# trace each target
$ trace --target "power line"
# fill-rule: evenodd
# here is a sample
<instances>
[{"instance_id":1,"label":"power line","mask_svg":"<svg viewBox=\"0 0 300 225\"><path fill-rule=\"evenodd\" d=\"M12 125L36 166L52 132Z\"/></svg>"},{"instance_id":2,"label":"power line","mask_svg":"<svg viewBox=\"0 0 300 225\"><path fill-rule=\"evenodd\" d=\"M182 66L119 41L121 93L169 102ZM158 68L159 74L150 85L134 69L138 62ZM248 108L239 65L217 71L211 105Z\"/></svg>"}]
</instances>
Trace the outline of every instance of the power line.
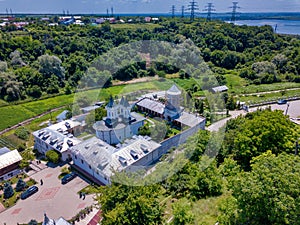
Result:
<instances>
[{"instance_id":1,"label":"power line","mask_svg":"<svg viewBox=\"0 0 300 225\"><path fill-rule=\"evenodd\" d=\"M196 11L200 10L199 9L198 3L194 0L191 1L190 3L189 1L188 10L190 10L191 14L190 15L191 22L192 21L194 20Z\"/></svg>"},{"instance_id":2,"label":"power line","mask_svg":"<svg viewBox=\"0 0 300 225\"><path fill-rule=\"evenodd\" d=\"M207 11L207 21L211 21L211 16L213 11L216 11L214 7L213 3L207 3L207 5L204 10L205 11Z\"/></svg>"},{"instance_id":3,"label":"power line","mask_svg":"<svg viewBox=\"0 0 300 225\"><path fill-rule=\"evenodd\" d=\"M238 6L238 2L233 2L233 6L229 8L232 8L232 13L231 22L235 22L236 20L236 15L238 14L237 9L238 9L242 8Z\"/></svg>"}]
</instances>

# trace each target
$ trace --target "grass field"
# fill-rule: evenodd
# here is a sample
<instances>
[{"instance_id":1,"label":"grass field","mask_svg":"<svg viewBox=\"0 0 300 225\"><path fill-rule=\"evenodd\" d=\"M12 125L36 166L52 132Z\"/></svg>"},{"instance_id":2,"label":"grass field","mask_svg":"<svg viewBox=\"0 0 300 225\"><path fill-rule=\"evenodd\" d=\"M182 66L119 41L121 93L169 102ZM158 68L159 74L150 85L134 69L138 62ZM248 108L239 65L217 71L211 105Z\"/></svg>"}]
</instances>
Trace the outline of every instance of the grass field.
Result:
<instances>
[{"instance_id":1,"label":"grass field","mask_svg":"<svg viewBox=\"0 0 300 225\"><path fill-rule=\"evenodd\" d=\"M172 84L172 82L168 80L155 80L155 81L144 83L140 83L125 85L115 86L105 89L96 89L69 95L64 95L58 96L51 98L29 102L17 105L12 105L0 107L0 113L1 117L0 130L10 127L35 116L48 111L48 110L71 104L75 101L73 100L81 97L88 98L91 102L100 100L102 101L106 99L111 95L114 96L118 95L120 96L129 93L141 90L165 90L169 88ZM42 120L47 120L44 118L49 118L49 115L37 120L32 126L34 126L29 129L33 131L36 127L38 121L43 122ZM53 119L56 114L52 113ZM76 98L73 97L76 95Z\"/></svg>"},{"instance_id":2,"label":"grass field","mask_svg":"<svg viewBox=\"0 0 300 225\"><path fill-rule=\"evenodd\" d=\"M291 90L287 91L283 92L285 93L278 92L274 93L270 93L261 95L245 96L241 96L240 99L241 101L251 103L251 104L256 103L260 103L266 101L275 101L280 99L284 99L290 97L299 97L300 95L300 91L298 90Z\"/></svg>"}]
</instances>

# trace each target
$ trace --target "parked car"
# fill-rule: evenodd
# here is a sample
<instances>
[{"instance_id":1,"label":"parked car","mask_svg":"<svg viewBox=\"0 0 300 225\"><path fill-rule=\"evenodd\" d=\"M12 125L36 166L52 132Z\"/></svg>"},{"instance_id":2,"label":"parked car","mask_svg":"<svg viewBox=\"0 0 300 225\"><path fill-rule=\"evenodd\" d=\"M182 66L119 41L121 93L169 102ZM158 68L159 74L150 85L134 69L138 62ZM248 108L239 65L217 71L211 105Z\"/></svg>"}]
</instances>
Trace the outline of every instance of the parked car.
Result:
<instances>
[{"instance_id":1,"label":"parked car","mask_svg":"<svg viewBox=\"0 0 300 225\"><path fill-rule=\"evenodd\" d=\"M25 199L29 197L35 193L39 191L37 190L39 190L37 186L32 186L30 187L25 191L21 194L21 199Z\"/></svg>"},{"instance_id":2,"label":"parked car","mask_svg":"<svg viewBox=\"0 0 300 225\"><path fill-rule=\"evenodd\" d=\"M66 175L62 178L62 181L61 179L62 184L65 184L69 182L75 178L76 176L76 174L75 173L71 173Z\"/></svg>"},{"instance_id":3,"label":"parked car","mask_svg":"<svg viewBox=\"0 0 300 225\"><path fill-rule=\"evenodd\" d=\"M279 99L277 103L280 105L286 104L287 102L288 101L284 99L280 99L280 101Z\"/></svg>"}]
</instances>

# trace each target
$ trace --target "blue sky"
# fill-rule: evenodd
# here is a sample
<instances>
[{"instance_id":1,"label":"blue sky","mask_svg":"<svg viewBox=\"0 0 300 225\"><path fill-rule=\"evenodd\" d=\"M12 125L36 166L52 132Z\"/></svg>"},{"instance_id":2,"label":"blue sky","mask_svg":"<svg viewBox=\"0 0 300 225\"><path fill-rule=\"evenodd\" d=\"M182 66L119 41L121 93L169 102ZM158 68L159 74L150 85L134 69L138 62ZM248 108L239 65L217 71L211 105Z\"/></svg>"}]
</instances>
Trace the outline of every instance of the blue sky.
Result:
<instances>
[{"instance_id":1,"label":"blue sky","mask_svg":"<svg viewBox=\"0 0 300 225\"><path fill-rule=\"evenodd\" d=\"M68 10L72 13L105 13L107 8L114 7L115 13L154 13L152 12L164 13L169 12L172 5L175 5L178 11L180 11L182 5L188 6L190 0L0 0L0 13L5 13L6 8L11 9L17 13L48 13L62 13L63 9ZM300 12L300 0L238 0L239 4L242 8L238 11L245 12ZM226 12L230 11L229 7L232 3L232 0L198 0L198 5L203 10L207 2L212 2L215 6L217 12Z\"/></svg>"}]
</instances>

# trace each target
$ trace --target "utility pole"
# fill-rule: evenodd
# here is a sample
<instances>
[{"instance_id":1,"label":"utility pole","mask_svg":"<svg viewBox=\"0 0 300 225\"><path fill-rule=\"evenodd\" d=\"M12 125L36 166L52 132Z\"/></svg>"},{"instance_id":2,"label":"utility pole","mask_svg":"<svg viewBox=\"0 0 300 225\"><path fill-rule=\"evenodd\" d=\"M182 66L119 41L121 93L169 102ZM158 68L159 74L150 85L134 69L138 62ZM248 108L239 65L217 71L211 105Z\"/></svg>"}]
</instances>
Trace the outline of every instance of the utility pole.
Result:
<instances>
[{"instance_id":1,"label":"utility pole","mask_svg":"<svg viewBox=\"0 0 300 225\"><path fill-rule=\"evenodd\" d=\"M236 16L238 12L237 13L237 9L240 9L239 5L238 7L238 2L233 2L233 6L229 8L232 8L232 13L231 22L233 22L233 24L236 20Z\"/></svg>"},{"instance_id":2,"label":"utility pole","mask_svg":"<svg viewBox=\"0 0 300 225\"><path fill-rule=\"evenodd\" d=\"M181 9L182 13L181 11L181 18L184 18L185 16L185 6L182 6Z\"/></svg>"},{"instance_id":3,"label":"utility pole","mask_svg":"<svg viewBox=\"0 0 300 225\"><path fill-rule=\"evenodd\" d=\"M288 102L287 104L287 108L285 114L285 116L287 116L290 104Z\"/></svg>"},{"instance_id":4,"label":"utility pole","mask_svg":"<svg viewBox=\"0 0 300 225\"><path fill-rule=\"evenodd\" d=\"M194 21L195 17L196 10L197 12L199 9L198 3L194 0L193 0L189 3L188 7L188 11L189 9L191 13L190 17L191 21Z\"/></svg>"},{"instance_id":5,"label":"utility pole","mask_svg":"<svg viewBox=\"0 0 300 225\"><path fill-rule=\"evenodd\" d=\"M115 16L114 15L114 9L115 8L111 7L111 17Z\"/></svg>"},{"instance_id":6,"label":"utility pole","mask_svg":"<svg viewBox=\"0 0 300 225\"><path fill-rule=\"evenodd\" d=\"M207 11L207 21L211 21L211 16L213 11L217 11L214 9L214 7L213 3L207 3L207 5L204 10L205 11Z\"/></svg>"},{"instance_id":7,"label":"utility pole","mask_svg":"<svg viewBox=\"0 0 300 225\"><path fill-rule=\"evenodd\" d=\"M171 9L172 17L173 19L175 16L175 8L176 10L175 5L172 5Z\"/></svg>"}]
</instances>

